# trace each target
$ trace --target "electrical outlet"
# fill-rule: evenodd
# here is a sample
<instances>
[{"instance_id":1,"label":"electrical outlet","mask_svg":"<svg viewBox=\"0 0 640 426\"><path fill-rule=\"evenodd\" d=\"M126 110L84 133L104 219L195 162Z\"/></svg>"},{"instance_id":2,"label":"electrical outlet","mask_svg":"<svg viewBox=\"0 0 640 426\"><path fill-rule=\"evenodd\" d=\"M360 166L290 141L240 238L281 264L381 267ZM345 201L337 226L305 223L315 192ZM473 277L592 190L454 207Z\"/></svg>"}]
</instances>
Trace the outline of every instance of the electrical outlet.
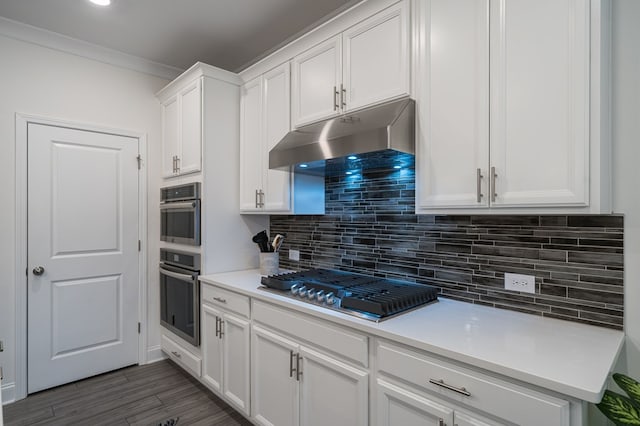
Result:
<instances>
[{"instance_id":1,"label":"electrical outlet","mask_svg":"<svg viewBox=\"0 0 640 426\"><path fill-rule=\"evenodd\" d=\"M535 293L535 276L509 273L505 273L504 288L508 290L518 291L522 292L531 293Z\"/></svg>"},{"instance_id":2,"label":"electrical outlet","mask_svg":"<svg viewBox=\"0 0 640 426\"><path fill-rule=\"evenodd\" d=\"M300 251L298 250L289 249L289 259L295 261L299 261L300 259Z\"/></svg>"}]
</instances>

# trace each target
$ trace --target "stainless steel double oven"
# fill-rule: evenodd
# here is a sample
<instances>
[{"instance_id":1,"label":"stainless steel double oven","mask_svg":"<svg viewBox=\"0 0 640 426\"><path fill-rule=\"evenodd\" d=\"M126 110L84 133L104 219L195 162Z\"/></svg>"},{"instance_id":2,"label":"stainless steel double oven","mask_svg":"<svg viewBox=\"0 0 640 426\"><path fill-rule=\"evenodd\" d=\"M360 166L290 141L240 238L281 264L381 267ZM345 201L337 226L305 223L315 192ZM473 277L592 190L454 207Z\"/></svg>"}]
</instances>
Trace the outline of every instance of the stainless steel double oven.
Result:
<instances>
[{"instance_id":1,"label":"stainless steel double oven","mask_svg":"<svg viewBox=\"0 0 640 426\"><path fill-rule=\"evenodd\" d=\"M173 248L166 247L160 249L160 279L161 325L196 347L200 345L200 317L199 313L200 299L200 288L198 280L201 264L200 254ZM200 182L176 186L161 188L161 241L188 246L200 246L201 223L200 206Z\"/></svg>"}]
</instances>

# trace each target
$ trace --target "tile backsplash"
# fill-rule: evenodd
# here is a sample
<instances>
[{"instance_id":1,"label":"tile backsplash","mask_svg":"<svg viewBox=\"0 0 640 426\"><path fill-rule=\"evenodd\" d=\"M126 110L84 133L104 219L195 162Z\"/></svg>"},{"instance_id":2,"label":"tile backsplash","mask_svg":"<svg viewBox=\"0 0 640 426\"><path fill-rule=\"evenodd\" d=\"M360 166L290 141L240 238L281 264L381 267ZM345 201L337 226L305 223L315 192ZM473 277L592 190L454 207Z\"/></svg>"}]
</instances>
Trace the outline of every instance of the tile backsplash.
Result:
<instances>
[{"instance_id":1,"label":"tile backsplash","mask_svg":"<svg viewBox=\"0 0 640 426\"><path fill-rule=\"evenodd\" d=\"M287 233L280 260L280 267L294 269L323 267L404 279L439 287L442 297L551 317L619 329L623 327L623 217L612 215L569 216L487 215L461 215L447 216L414 214L415 175L413 169L374 172L325 178L326 214L305 216L271 216L270 233ZM536 293L532 294L504 290L504 273L535 275ZM288 249L300 249L300 261L288 260Z\"/></svg>"}]
</instances>

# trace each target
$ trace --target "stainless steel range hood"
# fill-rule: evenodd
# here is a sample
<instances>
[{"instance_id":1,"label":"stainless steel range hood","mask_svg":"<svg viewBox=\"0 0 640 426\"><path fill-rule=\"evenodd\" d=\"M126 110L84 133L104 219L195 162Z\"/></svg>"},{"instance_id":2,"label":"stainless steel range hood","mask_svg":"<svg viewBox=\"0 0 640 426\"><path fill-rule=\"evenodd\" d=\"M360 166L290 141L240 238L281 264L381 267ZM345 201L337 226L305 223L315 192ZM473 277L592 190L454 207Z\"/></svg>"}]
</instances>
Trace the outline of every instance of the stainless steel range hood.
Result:
<instances>
[{"instance_id":1,"label":"stainless steel range hood","mask_svg":"<svg viewBox=\"0 0 640 426\"><path fill-rule=\"evenodd\" d=\"M405 98L372 107L299 128L288 133L269 153L269 169L285 169L293 166L296 173L304 173L314 175L323 175L330 170L341 170L347 167L353 167L353 162L357 160L357 165L360 169L381 168L392 165L394 161L406 161L409 156L412 162L415 151L415 100Z\"/></svg>"}]
</instances>

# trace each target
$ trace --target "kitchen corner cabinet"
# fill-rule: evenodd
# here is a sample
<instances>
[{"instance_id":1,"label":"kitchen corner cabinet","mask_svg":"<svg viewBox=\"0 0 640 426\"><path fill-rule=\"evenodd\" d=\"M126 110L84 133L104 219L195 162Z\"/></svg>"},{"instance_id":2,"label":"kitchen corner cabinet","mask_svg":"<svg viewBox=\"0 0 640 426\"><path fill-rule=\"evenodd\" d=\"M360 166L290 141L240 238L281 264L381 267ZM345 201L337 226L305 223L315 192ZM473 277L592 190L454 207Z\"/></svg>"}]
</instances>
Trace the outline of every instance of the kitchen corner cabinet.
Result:
<instances>
[{"instance_id":1,"label":"kitchen corner cabinet","mask_svg":"<svg viewBox=\"0 0 640 426\"><path fill-rule=\"evenodd\" d=\"M290 67L288 62L245 84L242 89L241 100L240 203L240 212L245 213L288 213L292 211L292 173L288 170L269 170L269 151L290 131Z\"/></svg>"},{"instance_id":2,"label":"kitchen corner cabinet","mask_svg":"<svg viewBox=\"0 0 640 426\"><path fill-rule=\"evenodd\" d=\"M201 171L202 153L202 78L198 77L176 90L175 94L161 103L162 113L162 173L165 178L197 172Z\"/></svg>"},{"instance_id":3,"label":"kitchen corner cabinet","mask_svg":"<svg viewBox=\"0 0 640 426\"><path fill-rule=\"evenodd\" d=\"M409 94L410 86L409 32L409 2L404 0L355 25L342 33L319 44L295 57L292 62L292 120L295 127L334 116L386 100Z\"/></svg>"},{"instance_id":4,"label":"kitchen corner cabinet","mask_svg":"<svg viewBox=\"0 0 640 426\"><path fill-rule=\"evenodd\" d=\"M601 136L600 93L601 54L600 27L591 27L590 22L599 23L599 2L587 0L533 0L514 2L502 0L419 0L417 4L418 28L417 70L418 116L416 207L418 213L529 212L536 208L541 212L582 212L597 213L606 210L608 202L600 189L605 187L608 174L606 163L608 138Z\"/></svg>"},{"instance_id":5,"label":"kitchen corner cabinet","mask_svg":"<svg viewBox=\"0 0 640 426\"><path fill-rule=\"evenodd\" d=\"M366 338L303 316L258 302L254 302L252 333L252 417L258 424L283 426L292 425L326 425L330 418L344 425L368 425L369 372L352 365L351 358L359 358L361 363L366 363L367 345ZM310 343L321 343L316 350ZM324 350L338 351L330 354Z\"/></svg>"},{"instance_id":6,"label":"kitchen corner cabinet","mask_svg":"<svg viewBox=\"0 0 640 426\"><path fill-rule=\"evenodd\" d=\"M201 314L203 363L202 368L202 380L207 386L221 395L237 409L246 415L250 415L250 360L249 356L250 334L250 321L242 315L217 306L239 306L248 308L244 313L248 315L249 300L247 298L203 284L203 301Z\"/></svg>"}]
</instances>

